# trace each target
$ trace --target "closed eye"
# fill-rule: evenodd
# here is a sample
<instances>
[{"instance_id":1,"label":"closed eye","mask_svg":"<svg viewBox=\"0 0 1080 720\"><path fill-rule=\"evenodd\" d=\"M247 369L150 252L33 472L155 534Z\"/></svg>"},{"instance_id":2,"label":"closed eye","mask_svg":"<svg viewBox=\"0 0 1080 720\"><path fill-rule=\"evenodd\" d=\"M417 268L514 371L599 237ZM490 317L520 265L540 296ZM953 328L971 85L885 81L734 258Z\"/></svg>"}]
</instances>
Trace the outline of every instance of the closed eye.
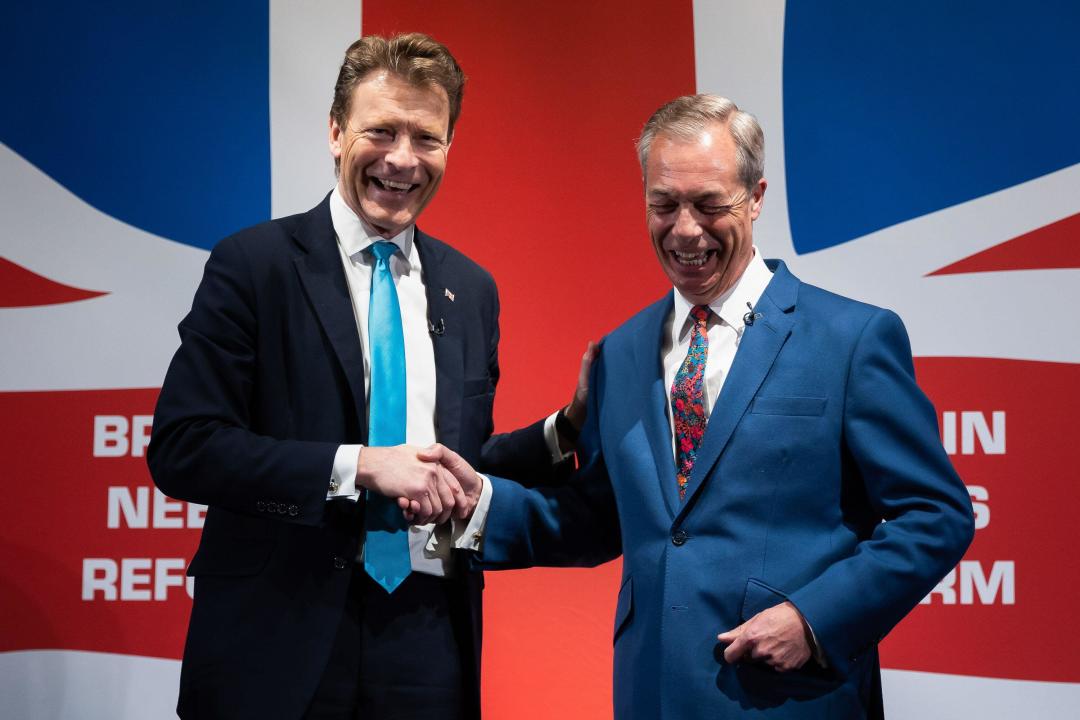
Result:
<instances>
[{"instance_id":1,"label":"closed eye","mask_svg":"<svg viewBox=\"0 0 1080 720\"><path fill-rule=\"evenodd\" d=\"M732 206L728 205L714 205L707 204L696 206L699 212L709 215L725 214L731 212Z\"/></svg>"}]
</instances>

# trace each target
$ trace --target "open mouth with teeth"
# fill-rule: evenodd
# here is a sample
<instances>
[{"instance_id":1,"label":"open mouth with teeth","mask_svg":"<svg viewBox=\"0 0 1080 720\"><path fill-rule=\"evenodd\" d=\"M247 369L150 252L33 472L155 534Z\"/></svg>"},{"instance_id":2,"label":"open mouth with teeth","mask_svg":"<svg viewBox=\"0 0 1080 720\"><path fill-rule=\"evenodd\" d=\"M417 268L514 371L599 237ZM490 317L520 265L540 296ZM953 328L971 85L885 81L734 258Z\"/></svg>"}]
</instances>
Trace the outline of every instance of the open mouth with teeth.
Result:
<instances>
[{"instance_id":1,"label":"open mouth with teeth","mask_svg":"<svg viewBox=\"0 0 1080 720\"><path fill-rule=\"evenodd\" d=\"M681 265L688 267L702 267L710 257L715 254L715 250L710 249L695 253L688 253L675 250L669 251L670 255Z\"/></svg>"},{"instance_id":2,"label":"open mouth with teeth","mask_svg":"<svg viewBox=\"0 0 1080 720\"><path fill-rule=\"evenodd\" d=\"M420 186L417 184L413 184L386 179L382 179L372 176L370 179L375 186L384 191L403 195L410 192Z\"/></svg>"}]
</instances>

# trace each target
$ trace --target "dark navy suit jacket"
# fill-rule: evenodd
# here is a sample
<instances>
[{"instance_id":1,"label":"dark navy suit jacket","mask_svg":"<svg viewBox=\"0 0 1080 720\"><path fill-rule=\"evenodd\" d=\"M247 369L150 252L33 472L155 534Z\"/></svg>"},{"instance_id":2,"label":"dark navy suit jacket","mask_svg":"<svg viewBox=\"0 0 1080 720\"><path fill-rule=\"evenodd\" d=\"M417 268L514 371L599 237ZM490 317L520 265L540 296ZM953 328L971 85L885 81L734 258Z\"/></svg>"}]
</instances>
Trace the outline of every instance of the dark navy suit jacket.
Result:
<instances>
[{"instance_id":1,"label":"dark navy suit jacket","mask_svg":"<svg viewBox=\"0 0 1080 720\"><path fill-rule=\"evenodd\" d=\"M679 501L660 352L664 323L673 306L670 294L630 319L606 338L592 374L589 415L581 439L582 470L561 489L532 490L496 479L481 560L486 568L591 564L624 555L614 632L614 701L617 720L766 717L837 719L881 716L877 643L961 557L973 535L973 518L968 494L941 447L934 408L916 384L906 332L895 314L800 283L781 262L769 261L774 274L756 309L762 315L744 334L707 426L684 501ZM788 599L804 614L825 654L827 668L812 661L800 671L780 674L756 664L727 665L715 636Z\"/></svg>"},{"instance_id":2,"label":"dark navy suit jacket","mask_svg":"<svg viewBox=\"0 0 1080 720\"><path fill-rule=\"evenodd\" d=\"M261 224L221 241L212 251L190 312L179 326L181 345L171 364L158 401L148 460L156 484L169 496L209 506L199 548L188 571L196 577L195 597L182 669L179 710L182 717L275 718L300 717L310 701L328 657L346 597L352 561L359 549L362 509L357 503L325 500L334 456L340 443L364 443L367 436L363 353L326 199L310 212ZM437 438L477 467L528 481L550 474L552 467L540 424L492 440L492 408L498 376L499 306L495 283L487 272L451 247L417 230L416 243L421 257L431 321L444 330L435 337ZM461 586L470 599L473 656L479 669L482 574L472 572Z\"/></svg>"}]
</instances>

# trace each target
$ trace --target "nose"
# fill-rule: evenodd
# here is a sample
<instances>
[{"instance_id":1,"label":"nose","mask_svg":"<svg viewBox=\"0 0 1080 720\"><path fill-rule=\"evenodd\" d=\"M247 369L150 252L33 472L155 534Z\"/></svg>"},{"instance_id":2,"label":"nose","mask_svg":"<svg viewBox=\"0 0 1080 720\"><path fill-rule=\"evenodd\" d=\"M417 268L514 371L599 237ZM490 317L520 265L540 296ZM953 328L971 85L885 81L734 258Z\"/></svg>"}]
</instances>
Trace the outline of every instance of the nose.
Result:
<instances>
[{"instance_id":1,"label":"nose","mask_svg":"<svg viewBox=\"0 0 1080 720\"><path fill-rule=\"evenodd\" d=\"M692 209L688 207L683 207L678 211L672 232L675 237L682 240L697 240L702 234L702 228L694 216Z\"/></svg>"},{"instance_id":2,"label":"nose","mask_svg":"<svg viewBox=\"0 0 1080 720\"><path fill-rule=\"evenodd\" d=\"M388 163L399 169L409 169L417 166L417 157L413 145L411 137L406 133L398 133L395 139L393 147L390 149L385 158Z\"/></svg>"}]
</instances>

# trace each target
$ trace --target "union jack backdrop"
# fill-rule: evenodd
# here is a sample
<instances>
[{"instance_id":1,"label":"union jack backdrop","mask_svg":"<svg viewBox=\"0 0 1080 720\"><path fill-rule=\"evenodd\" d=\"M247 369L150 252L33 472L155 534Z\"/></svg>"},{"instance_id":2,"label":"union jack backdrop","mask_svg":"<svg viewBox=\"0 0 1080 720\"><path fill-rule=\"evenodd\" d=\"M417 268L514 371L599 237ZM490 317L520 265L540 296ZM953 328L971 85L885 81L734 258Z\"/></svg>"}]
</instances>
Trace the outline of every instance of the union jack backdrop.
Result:
<instances>
[{"instance_id":1,"label":"union jack backdrop","mask_svg":"<svg viewBox=\"0 0 1080 720\"><path fill-rule=\"evenodd\" d=\"M675 96L697 91L720 92L759 117L766 133L768 190L754 238L766 257L780 257L805 281L898 311L911 333L918 378L937 406L944 445L970 490L979 531L963 562L882 643L885 702L890 718L1068 718L1080 707L1080 625L1072 617L1080 570L1073 556L1072 505L1079 497L1073 442L1080 389L1080 92L1080 5L1062 0L872 3L846 0L446 2L356 0L151 3L64 1L4 4L0 49L0 448L4 517L0 527L0 716L15 718L171 718L192 588L183 571L197 543L205 509L168 499L153 489L144 460L156 395L210 247L236 229L314 206L335 182L325 133L333 83L344 48L361 33L426 32L450 46L470 78L443 188L420 222L493 271L503 306L497 428L512 430L568 401L584 346L669 289L648 240L633 142L651 111ZM617 562L600 568L487 574L483 694L488 719L610 717L611 632L619 569Z\"/></svg>"}]
</instances>

